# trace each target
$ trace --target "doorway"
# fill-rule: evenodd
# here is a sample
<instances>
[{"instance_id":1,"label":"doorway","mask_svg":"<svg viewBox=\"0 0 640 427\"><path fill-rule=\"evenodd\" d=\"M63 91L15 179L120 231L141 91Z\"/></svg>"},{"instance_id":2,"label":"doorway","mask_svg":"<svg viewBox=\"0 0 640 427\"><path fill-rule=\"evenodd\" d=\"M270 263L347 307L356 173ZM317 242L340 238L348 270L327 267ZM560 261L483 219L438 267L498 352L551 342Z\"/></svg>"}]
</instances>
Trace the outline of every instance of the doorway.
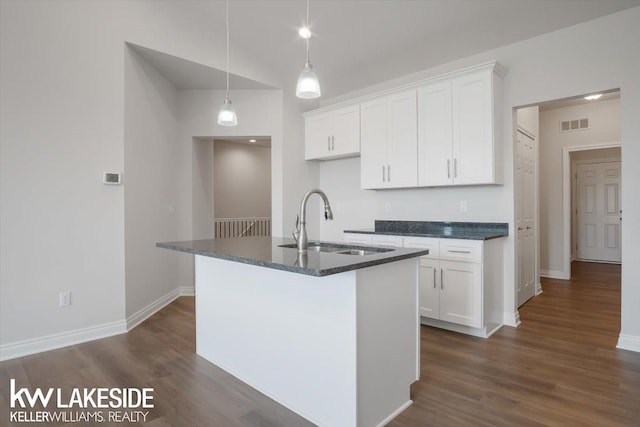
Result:
<instances>
[{"instance_id":1,"label":"doorway","mask_svg":"<svg viewBox=\"0 0 640 427\"><path fill-rule=\"evenodd\" d=\"M621 152L620 147L611 147L592 150L580 150L570 152L571 168L571 206L569 214L571 218L571 259L581 261L611 263L621 263L621 250L622 214L620 201L621 179Z\"/></svg>"},{"instance_id":2,"label":"doorway","mask_svg":"<svg viewBox=\"0 0 640 427\"><path fill-rule=\"evenodd\" d=\"M621 228L620 195L620 93L618 89L603 92L598 99L587 99L583 96L551 101L529 107L516 109L517 125L514 131L514 236L516 240L516 300L518 308L533 296L542 292L540 277L567 280L571 278L571 262L577 259L606 262L618 262ZM600 183L585 189L586 182L580 182L583 194L578 198L577 168L579 164L594 165L588 175L601 173ZM585 207L592 207L602 213L597 219L575 210L579 202ZM589 249L592 253L577 252L581 241L584 249L594 247L600 249ZM587 227L586 221L593 219L598 221ZM605 148L619 150L616 156ZM616 213L617 225L613 221L614 209ZM580 166L581 172L589 166ZM579 218L583 226L577 226Z\"/></svg>"},{"instance_id":3,"label":"doorway","mask_svg":"<svg viewBox=\"0 0 640 427\"><path fill-rule=\"evenodd\" d=\"M235 137L231 138L213 138L213 193L214 239L260 236L271 236L271 139L267 137Z\"/></svg>"}]
</instances>

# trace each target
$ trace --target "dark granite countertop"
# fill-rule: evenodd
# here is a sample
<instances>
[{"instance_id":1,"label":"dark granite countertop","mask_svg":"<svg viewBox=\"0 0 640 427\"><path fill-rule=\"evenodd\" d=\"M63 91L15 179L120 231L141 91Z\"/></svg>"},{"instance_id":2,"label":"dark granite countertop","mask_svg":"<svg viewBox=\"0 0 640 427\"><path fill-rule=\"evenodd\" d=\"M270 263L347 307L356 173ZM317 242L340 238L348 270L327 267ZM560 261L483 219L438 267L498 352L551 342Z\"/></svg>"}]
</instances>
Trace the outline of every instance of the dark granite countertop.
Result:
<instances>
[{"instance_id":1,"label":"dark granite countertop","mask_svg":"<svg viewBox=\"0 0 640 427\"><path fill-rule=\"evenodd\" d=\"M508 236L508 223L451 222L417 221L407 221L375 220L375 229L347 230L343 231L347 233L393 235L420 237L447 238L457 239L478 240L485 240Z\"/></svg>"},{"instance_id":2,"label":"dark granite countertop","mask_svg":"<svg viewBox=\"0 0 640 427\"><path fill-rule=\"evenodd\" d=\"M295 246L291 248L284 248L279 246L284 244L295 245L294 239L288 238L265 237L244 237L227 239L212 239L189 241L156 243L157 247L259 266L314 276L325 276L420 256L427 255L429 250L418 249L398 248L385 252L379 252L363 256L310 251L304 256L299 257ZM376 247L360 245L350 245L342 243L322 242L339 248L347 249L352 248L370 249ZM310 240L310 244L316 243Z\"/></svg>"}]
</instances>

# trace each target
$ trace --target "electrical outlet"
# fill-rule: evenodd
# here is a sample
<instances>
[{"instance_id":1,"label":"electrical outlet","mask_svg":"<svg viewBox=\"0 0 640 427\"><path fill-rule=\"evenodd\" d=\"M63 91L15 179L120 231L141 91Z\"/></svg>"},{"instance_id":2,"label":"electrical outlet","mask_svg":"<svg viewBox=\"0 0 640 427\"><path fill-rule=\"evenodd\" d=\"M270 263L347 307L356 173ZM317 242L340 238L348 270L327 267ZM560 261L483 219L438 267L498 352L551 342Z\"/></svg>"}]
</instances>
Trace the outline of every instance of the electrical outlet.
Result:
<instances>
[{"instance_id":1,"label":"electrical outlet","mask_svg":"<svg viewBox=\"0 0 640 427\"><path fill-rule=\"evenodd\" d=\"M467 201L460 201L460 212L467 212Z\"/></svg>"},{"instance_id":2,"label":"electrical outlet","mask_svg":"<svg viewBox=\"0 0 640 427\"><path fill-rule=\"evenodd\" d=\"M69 307L71 304L71 292L69 291L64 291L59 293L59 305L61 308L64 307Z\"/></svg>"},{"instance_id":3,"label":"electrical outlet","mask_svg":"<svg viewBox=\"0 0 640 427\"><path fill-rule=\"evenodd\" d=\"M391 212L392 208L391 203L387 202L385 204L385 212Z\"/></svg>"}]
</instances>

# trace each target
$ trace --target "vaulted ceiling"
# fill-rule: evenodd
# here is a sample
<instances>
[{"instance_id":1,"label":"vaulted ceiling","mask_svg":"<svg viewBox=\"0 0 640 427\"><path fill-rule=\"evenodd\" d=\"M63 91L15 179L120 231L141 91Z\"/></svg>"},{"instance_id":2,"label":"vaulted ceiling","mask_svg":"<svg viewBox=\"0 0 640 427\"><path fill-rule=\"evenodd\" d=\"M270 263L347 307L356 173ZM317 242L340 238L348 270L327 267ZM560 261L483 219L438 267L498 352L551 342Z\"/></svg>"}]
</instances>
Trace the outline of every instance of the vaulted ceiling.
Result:
<instances>
[{"instance_id":1,"label":"vaulted ceiling","mask_svg":"<svg viewBox=\"0 0 640 427\"><path fill-rule=\"evenodd\" d=\"M534 37L549 32L640 5L640 0L310 0L310 25L314 35L311 41L311 60L321 81L324 98L333 96L450 61ZM281 85L290 85L293 91L297 75L305 62L304 41L297 34L297 28L304 23L307 3L303 0L229 0L230 15L232 72L234 54L247 55L279 77ZM216 33L224 37L224 1L187 1L181 2L184 14L190 14L195 25L204 25L216 28ZM223 79L212 79L210 88L216 88ZM253 83L246 82L246 88L254 88ZM181 75L181 82L189 76Z\"/></svg>"}]
</instances>

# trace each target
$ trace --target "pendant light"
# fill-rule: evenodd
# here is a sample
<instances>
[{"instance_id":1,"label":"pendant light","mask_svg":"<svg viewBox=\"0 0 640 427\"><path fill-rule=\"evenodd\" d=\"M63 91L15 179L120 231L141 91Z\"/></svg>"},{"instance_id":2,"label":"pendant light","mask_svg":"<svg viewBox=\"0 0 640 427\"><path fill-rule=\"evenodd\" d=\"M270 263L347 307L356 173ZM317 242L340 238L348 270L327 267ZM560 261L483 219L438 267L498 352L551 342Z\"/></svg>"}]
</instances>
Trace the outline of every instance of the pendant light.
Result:
<instances>
[{"instance_id":1,"label":"pendant light","mask_svg":"<svg viewBox=\"0 0 640 427\"><path fill-rule=\"evenodd\" d=\"M296 90L296 96L305 99L311 99L321 97L321 91L319 82L311 64L309 60L309 40L312 34L309 29L309 0L307 0L307 6L306 27L301 28L299 32L300 36L306 39L306 61L302 70L298 78Z\"/></svg>"},{"instance_id":2,"label":"pendant light","mask_svg":"<svg viewBox=\"0 0 640 427\"><path fill-rule=\"evenodd\" d=\"M219 112L217 121L218 125L230 127L237 125L237 118L236 113L229 96L229 6L229 1L226 0L226 97L224 103Z\"/></svg>"}]
</instances>

